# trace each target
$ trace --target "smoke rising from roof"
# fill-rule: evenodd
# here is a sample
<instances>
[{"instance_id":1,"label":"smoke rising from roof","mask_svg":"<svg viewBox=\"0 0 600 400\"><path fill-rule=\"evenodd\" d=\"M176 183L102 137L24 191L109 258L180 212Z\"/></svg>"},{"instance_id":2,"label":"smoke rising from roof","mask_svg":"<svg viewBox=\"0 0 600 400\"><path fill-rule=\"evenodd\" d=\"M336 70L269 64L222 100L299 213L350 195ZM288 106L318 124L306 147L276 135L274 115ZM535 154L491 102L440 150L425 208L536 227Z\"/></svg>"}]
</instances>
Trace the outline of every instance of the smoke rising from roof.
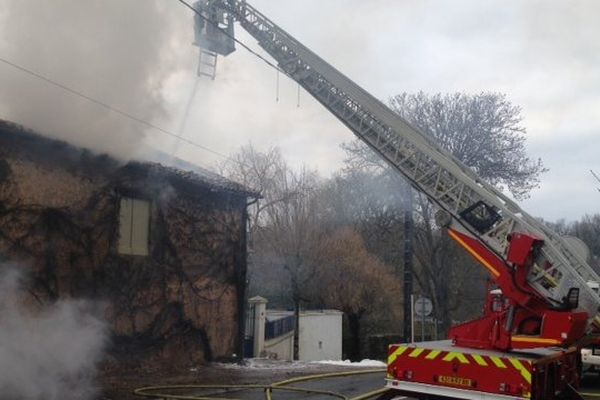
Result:
<instances>
[{"instance_id":1,"label":"smoke rising from roof","mask_svg":"<svg viewBox=\"0 0 600 400\"><path fill-rule=\"evenodd\" d=\"M158 0L137 1L133 0L57 0L48 2L33 0L2 0L0 52L2 57L82 92L90 96L150 122L165 115L161 93L162 84L172 65L168 49L171 45L169 32L173 31L173 7ZM127 158L134 154L145 134L146 127L3 64L0 65L0 118L11 120L47 135L66 140L77 145Z\"/></svg>"},{"instance_id":2,"label":"smoke rising from roof","mask_svg":"<svg viewBox=\"0 0 600 400\"><path fill-rule=\"evenodd\" d=\"M103 321L93 315L91 304L83 301L60 301L49 307L33 312L31 308L24 306L23 301L25 297L21 285L22 276L16 269L0 264L0 357L0 397L10 399L61 399L72 400L92 399L97 390L93 384L95 367L101 356L106 340L106 327Z\"/></svg>"},{"instance_id":3,"label":"smoke rising from roof","mask_svg":"<svg viewBox=\"0 0 600 400\"><path fill-rule=\"evenodd\" d=\"M596 23L600 2L589 0L574 2L535 0L515 2L509 8L502 2L463 0L451 2L428 1L354 0L248 0L260 11L379 98L405 92L479 92L483 90L503 92L524 109L532 154L540 155L550 169L540 189L533 194L526 209L535 209L546 218L577 218L596 209L589 195L589 182L579 185L573 177L589 176L588 169L596 166L593 150L598 147L600 71L598 57L600 24ZM197 49L192 46L192 13L176 1L141 0L0 0L0 54L66 83L176 132L196 77ZM217 80L199 82L199 94L192 105L184 136L221 153L231 153L250 140L259 148L279 147L293 166L307 164L329 174L342 165L344 153L336 147L350 138L347 129L301 90L301 107L296 107L296 86L287 79L281 79L281 94L276 95L276 73L242 49L226 58L219 58ZM0 116L81 145L118 151L129 159L139 143L138 135L145 128L17 72L0 63ZM153 145L186 160L206 166L216 156L183 143L178 147L173 139L146 133ZM236 36L256 49L256 42L237 27ZM579 151L565 152L564 141ZM560 208L550 206L558 203L566 205ZM590 149L584 157L581 149Z\"/></svg>"}]
</instances>

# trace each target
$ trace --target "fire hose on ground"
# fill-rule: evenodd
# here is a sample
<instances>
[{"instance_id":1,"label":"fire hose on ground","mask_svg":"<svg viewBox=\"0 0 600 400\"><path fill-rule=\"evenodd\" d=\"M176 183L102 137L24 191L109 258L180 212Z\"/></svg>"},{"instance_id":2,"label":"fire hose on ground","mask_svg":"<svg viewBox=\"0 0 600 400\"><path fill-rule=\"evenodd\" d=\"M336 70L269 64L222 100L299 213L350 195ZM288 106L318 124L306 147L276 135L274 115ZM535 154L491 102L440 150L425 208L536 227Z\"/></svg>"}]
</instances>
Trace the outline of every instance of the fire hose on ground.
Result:
<instances>
[{"instance_id":1,"label":"fire hose on ground","mask_svg":"<svg viewBox=\"0 0 600 400\"><path fill-rule=\"evenodd\" d=\"M217 394L224 394L231 391L252 390L260 389L264 390L265 400L273 400L273 391L282 391L330 396L342 400L365 400L382 394L390 390L386 388L382 388L350 398L343 394L330 391L303 388L292 386L287 386L295 383L332 378L377 373L385 372L385 369L369 369L369 370L338 372L312 375L293 378L267 385L255 384L227 385L217 384L195 385L196 384L182 385L150 386L136 389L132 392L136 395L147 398L177 400L242 400L238 398L233 398L221 397L216 394L205 395L183 394L177 394L173 392L184 391L188 392L192 391L209 390L222 390L226 391Z\"/></svg>"}]
</instances>

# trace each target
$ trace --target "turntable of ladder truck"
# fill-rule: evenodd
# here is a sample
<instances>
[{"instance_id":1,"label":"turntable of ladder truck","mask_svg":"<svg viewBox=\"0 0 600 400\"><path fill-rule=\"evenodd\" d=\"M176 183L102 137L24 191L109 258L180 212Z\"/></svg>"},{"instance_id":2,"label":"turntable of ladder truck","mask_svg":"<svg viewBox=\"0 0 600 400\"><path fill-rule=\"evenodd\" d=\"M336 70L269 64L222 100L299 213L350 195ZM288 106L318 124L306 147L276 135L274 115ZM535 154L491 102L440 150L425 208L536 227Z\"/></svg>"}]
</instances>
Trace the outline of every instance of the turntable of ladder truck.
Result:
<instances>
[{"instance_id":1,"label":"turntable of ladder truck","mask_svg":"<svg viewBox=\"0 0 600 400\"><path fill-rule=\"evenodd\" d=\"M600 282L600 278L588 264L579 248L525 212L513 201L496 188L484 181L431 138L403 119L375 97L344 75L243 0L202 0L189 7L196 13L196 43L200 48L199 74L215 78L217 56L231 54L235 50L234 23L238 22L276 62L278 68L308 92L413 186L438 206L437 223L488 271L494 287L488 294L482 317L450 328L448 340L416 343L395 344L389 347L386 386L399 394L422 399L440 396L458 399L527 399L544 400L581 398L577 391L581 374L581 350L591 344L600 325L600 296L587 282Z\"/></svg>"}]
</instances>

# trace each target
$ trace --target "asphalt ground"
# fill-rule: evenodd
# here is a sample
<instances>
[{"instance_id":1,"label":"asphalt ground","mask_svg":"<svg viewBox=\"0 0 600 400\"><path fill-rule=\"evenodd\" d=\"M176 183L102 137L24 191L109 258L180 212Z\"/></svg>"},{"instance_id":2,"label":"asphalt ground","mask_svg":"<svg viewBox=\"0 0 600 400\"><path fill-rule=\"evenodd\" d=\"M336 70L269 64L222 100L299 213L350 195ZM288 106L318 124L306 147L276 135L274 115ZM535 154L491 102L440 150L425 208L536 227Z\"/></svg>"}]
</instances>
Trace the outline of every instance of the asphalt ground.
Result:
<instances>
[{"instance_id":1,"label":"asphalt ground","mask_svg":"<svg viewBox=\"0 0 600 400\"><path fill-rule=\"evenodd\" d=\"M343 398L351 399L369 392L381 389L384 384L385 372L379 372L347 376L312 378L308 381L292 382L285 380L264 380L258 385L273 385L272 400L339 400ZM257 388L239 387L219 388L215 387L199 388L191 386L183 387L168 387L149 390L144 390L145 393L200 397L220 399L265 400L265 390L262 386ZM373 368L362 369L352 368L348 370L339 370L333 373L352 373L372 370ZM271 371L263 371L268 375ZM332 372L323 372L328 375Z\"/></svg>"},{"instance_id":2,"label":"asphalt ground","mask_svg":"<svg viewBox=\"0 0 600 400\"><path fill-rule=\"evenodd\" d=\"M306 382L302 384L294 385L313 389L328 390L343 394L350 398L381 388L384 383L385 372L380 374L372 374L366 375L325 379ZM587 373L582 381L582 387L580 391L586 399L593 400L600 399L600 373ZM317 399L324 399L324 397L316 397L304 396L288 397L288 395L281 397L273 395L273 400L282 400Z\"/></svg>"},{"instance_id":3,"label":"asphalt ground","mask_svg":"<svg viewBox=\"0 0 600 400\"><path fill-rule=\"evenodd\" d=\"M581 393L583 393L585 398L592 400L596 399L600 399L600 373L595 372L593 373L589 373L585 374L582 383L582 387L580 390Z\"/></svg>"},{"instance_id":4,"label":"asphalt ground","mask_svg":"<svg viewBox=\"0 0 600 400\"><path fill-rule=\"evenodd\" d=\"M330 377L288 384L287 387L299 388L314 391L321 391L334 392L345 396L350 399L383 387L385 374L384 372L356 375L341 377ZM217 389L195 390L186 389L182 390L169 389L168 392L160 392L171 394L177 394L227 399L260 400L265 400L264 388L255 389L239 389L225 390ZM272 396L272 400L335 400L335 397L321 393L311 392L298 392L285 390L287 386L282 386L281 389L275 389ZM600 399L600 373L587 373L583 379L581 391L586 399L592 400ZM276 383L278 381L270 381L266 379L263 384ZM269 370L264 373L269 374Z\"/></svg>"},{"instance_id":5,"label":"asphalt ground","mask_svg":"<svg viewBox=\"0 0 600 400\"><path fill-rule=\"evenodd\" d=\"M361 395L370 392L380 389L384 386L384 382L385 372L373 373L362 375L355 375L344 377L326 378L291 384L290 386L298 387L313 390L329 391L341 394L349 398L353 398ZM327 399L332 399L332 397L317 395L304 395L300 393L292 395L296 397L287 397L291 394L286 394L283 400L295 400L311 398L316 400ZM272 400L278 400L279 396L274 395Z\"/></svg>"}]
</instances>

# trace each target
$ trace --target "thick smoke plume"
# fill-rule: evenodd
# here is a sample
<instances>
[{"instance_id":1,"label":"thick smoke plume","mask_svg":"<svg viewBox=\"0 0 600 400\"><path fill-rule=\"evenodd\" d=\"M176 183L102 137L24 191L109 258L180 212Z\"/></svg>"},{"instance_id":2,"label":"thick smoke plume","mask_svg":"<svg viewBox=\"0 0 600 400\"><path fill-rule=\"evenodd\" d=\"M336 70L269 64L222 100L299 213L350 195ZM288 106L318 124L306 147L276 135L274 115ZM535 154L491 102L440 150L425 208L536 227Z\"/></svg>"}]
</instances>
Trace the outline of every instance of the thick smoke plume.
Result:
<instances>
[{"instance_id":1,"label":"thick smoke plume","mask_svg":"<svg viewBox=\"0 0 600 400\"><path fill-rule=\"evenodd\" d=\"M31 304L25 305L31 297L25 294L22 287L22 275L15 269L0 265L0 399L33 399L70 400L91 399L97 392L93 382L96 364L100 359L106 340L106 327L104 322L95 315L92 304L82 301L60 301L51 306L45 307L34 311Z\"/></svg>"},{"instance_id":2,"label":"thick smoke plume","mask_svg":"<svg viewBox=\"0 0 600 400\"><path fill-rule=\"evenodd\" d=\"M151 123L165 116L161 91L165 76L172 72L173 60L169 49L172 45L171 34L178 30L172 25L177 19L171 14L181 9L170 2L155 0L57 0L49 1L27 0L0 0L0 56L15 63ZM11 120L42 133L99 151L105 151L128 159L138 151L148 128L6 65L0 62L0 118Z\"/></svg>"}]
</instances>

